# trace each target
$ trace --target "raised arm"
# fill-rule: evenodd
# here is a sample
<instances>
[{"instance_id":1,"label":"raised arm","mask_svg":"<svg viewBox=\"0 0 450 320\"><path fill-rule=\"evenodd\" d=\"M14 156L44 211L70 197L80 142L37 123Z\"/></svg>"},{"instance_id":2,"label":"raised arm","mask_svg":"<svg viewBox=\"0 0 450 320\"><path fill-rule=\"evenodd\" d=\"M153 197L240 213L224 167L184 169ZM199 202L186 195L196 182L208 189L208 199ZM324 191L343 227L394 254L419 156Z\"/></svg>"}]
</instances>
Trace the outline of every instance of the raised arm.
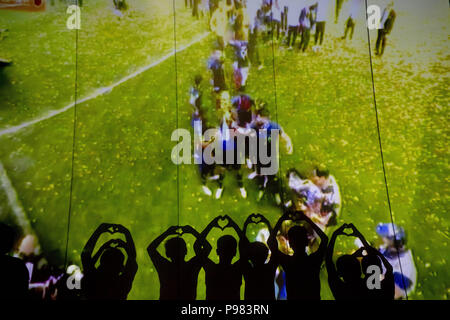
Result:
<instances>
[{"instance_id":1,"label":"raised arm","mask_svg":"<svg viewBox=\"0 0 450 320\"><path fill-rule=\"evenodd\" d=\"M253 220L252 220L255 215L256 214L252 214L248 216L244 223L244 225L242 231L242 232L244 236L244 240L241 239L240 243L239 241L239 246L240 258L246 261L247 261L248 255L248 248L250 243L246 235L247 235L247 229L249 224L253 223Z\"/></svg>"},{"instance_id":2,"label":"raised arm","mask_svg":"<svg viewBox=\"0 0 450 320\"><path fill-rule=\"evenodd\" d=\"M81 257L83 268L86 271L92 269L90 268L94 268L96 260L94 262L92 255L96 244L101 234L105 233L106 232L111 232L108 230L112 225L107 223L103 223L99 225L99 226L94 232L89 239L86 244L81 254ZM95 259L98 259L99 255L96 255ZM104 247L103 250L105 249Z\"/></svg>"},{"instance_id":3,"label":"raised arm","mask_svg":"<svg viewBox=\"0 0 450 320\"><path fill-rule=\"evenodd\" d=\"M364 247L368 248L372 247L370 245L365 238L355 226L351 223L347 225L347 226L352 229L352 236L354 236L360 239Z\"/></svg>"},{"instance_id":4,"label":"raised arm","mask_svg":"<svg viewBox=\"0 0 450 320\"><path fill-rule=\"evenodd\" d=\"M129 230L122 225L118 224L117 225L113 226L117 233L122 233L125 237L125 242L120 242L120 246L124 248L127 254L127 262L125 266L125 272L129 272L131 274L135 273L137 270L136 256L136 252L135 245L133 239Z\"/></svg>"},{"instance_id":5,"label":"raised arm","mask_svg":"<svg viewBox=\"0 0 450 320\"><path fill-rule=\"evenodd\" d=\"M384 256L383 254L369 244L365 238L361 233L353 224L349 224L348 226L352 229L353 233L352 235L360 239L362 243L368 254L370 254L377 255L382 261L387 271L388 272L392 273L393 269L391 265Z\"/></svg>"},{"instance_id":6,"label":"raised arm","mask_svg":"<svg viewBox=\"0 0 450 320\"><path fill-rule=\"evenodd\" d=\"M194 244L194 250L197 258L204 258L208 256L212 248L208 241L206 241L206 240L203 233L201 234L191 226L187 225L182 227L183 234L192 234L196 239L195 243Z\"/></svg>"},{"instance_id":7,"label":"raised arm","mask_svg":"<svg viewBox=\"0 0 450 320\"><path fill-rule=\"evenodd\" d=\"M271 232L272 232L271 224L270 223L264 215L257 213L258 214L253 214L249 215L244 223L243 232L245 235L247 232L247 228L250 223L257 223L255 224L264 223L268 228L270 233ZM255 221L254 219L259 219L259 221L257 220Z\"/></svg>"},{"instance_id":8,"label":"raised arm","mask_svg":"<svg viewBox=\"0 0 450 320\"><path fill-rule=\"evenodd\" d=\"M147 249L149 256L155 265L155 268L159 261L160 262L164 260L165 261L167 260L159 253L157 249L159 246L168 236L177 234L177 231L178 227L176 226L171 226L163 233L150 243Z\"/></svg>"},{"instance_id":9,"label":"raised arm","mask_svg":"<svg viewBox=\"0 0 450 320\"><path fill-rule=\"evenodd\" d=\"M243 232L240 228L235 222L232 218L227 215L225 215L224 218L226 218L228 220L228 224L227 227L230 227L234 229L238 235L239 238L241 239L246 238L245 234Z\"/></svg>"},{"instance_id":10,"label":"raised arm","mask_svg":"<svg viewBox=\"0 0 450 320\"><path fill-rule=\"evenodd\" d=\"M252 219L254 216L254 214L250 214L245 221L244 224L242 231L244 234L245 236L247 233L247 229L249 224L253 223Z\"/></svg>"},{"instance_id":11,"label":"raised arm","mask_svg":"<svg viewBox=\"0 0 450 320\"><path fill-rule=\"evenodd\" d=\"M116 239L111 239L103 244L97 251L93 257L91 259L91 264L95 266L95 265L102 254L103 252L104 251L109 248L112 247L112 244L117 243Z\"/></svg>"},{"instance_id":12,"label":"raised arm","mask_svg":"<svg viewBox=\"0 0 450 320\"><path fill-rule=\"evenodd\" d=\"M202 237L206 239L209 233L212 229L216 227L220 228L218 224L218 220L223 217L221 216L217 216L207 225L200 235L200 237Z\"/></svg>"},{"instance_id":13,"label":"raised arm","mask_svg":"<svg viewBox=\"0 0 450 320\"><path fill-rule=\"evenodd\" d=\"M246 236L246 235L235 222L232 218L227 215L223 216L228 220L228 224L227 227L233 228L238 235L239 239L239 241L240 259L241 259L245 260L247 255L246 254L246 249L248 246L249 242Z\"/></svg>"},{"instance_id":14,"label":"raised arm","mask_svg":"<svg viewBox=\"0 0 450 320\"><path fill-rule=\"evenodd\" d=\"M200 233L192 227L188 225L184 226L182 226L181 229L183 232L183 234L192 234L197 240L200 237Z\"/></svg>"},{"instance_id":15,"label":"raised arm","mask_svg":"<svg viewBox=\"0 0 450 320\"><path fill-rule=\"evenodd\" d=\"M245 240L243 241L247 240L247 236L245 234L237 224L229 215L225 215L224 218L228 219L228 223L227 227L233 228L236 232L238 236L240 241Z\"/></svg>"},{"instance_id":16,"label":"raised arm","mask_svg":"<svg viewBox=\"0 0 450 320\"><path fill-rule=\"evenodd\" d=\"M207 237L211 230L216 227L220 228L218 224L218 220L222 218L222 216L217 216L209 223L201 233L198 238L200 241L198 245L199 247L201 242L202 244L202 250L204 250L203 254L205 254L205 259L208 257L212 249L211 244L207 241Z\"/></svg>"},{"instance_id":17,"label":"raised arm","mask_svg":"<svg viewBox=\"0 0 450 320\"><path fill-rule=\"evenodd\" d=\"M386 269L386 271L384 274L384 278L382 282L382 288L386 293L389 297L390 299L394 299L395 293L395 283L393 271L393 267L392 266L382 253L375 248L371 247L369 247L368 249L367 247L368 254L377 255L381 260L383 264Z\"/></svg>"},{"instance_id":18,"label":"raised arm","mask_svg":"<svg viewBox=\"0 0 450 320\"><path fill-rule=\"evenodd\" d=\"M335 288L335 286L336 282L340 280L339 279L335 265L333 261L333 255L335 243L337 236L343 234L344 229L347 228L347 224L344 224L336 230L334 232L331 237L326 253L326 257L325 259L328 276L328 281L331 289Z\"/></svg>"},{"instance_id":19,"label":"raised arm","mask_svg":"<svg viewBox=\"0 0 450 320\"><path fill-rule=\"evenodd\" d=\"M393 276L393 267L381 252L375 248L371 247L368 247L367 250L368 254L372 254L378 256L381 260L386 269L386 275L384 276Z\"/></svg>"}]
</instances>

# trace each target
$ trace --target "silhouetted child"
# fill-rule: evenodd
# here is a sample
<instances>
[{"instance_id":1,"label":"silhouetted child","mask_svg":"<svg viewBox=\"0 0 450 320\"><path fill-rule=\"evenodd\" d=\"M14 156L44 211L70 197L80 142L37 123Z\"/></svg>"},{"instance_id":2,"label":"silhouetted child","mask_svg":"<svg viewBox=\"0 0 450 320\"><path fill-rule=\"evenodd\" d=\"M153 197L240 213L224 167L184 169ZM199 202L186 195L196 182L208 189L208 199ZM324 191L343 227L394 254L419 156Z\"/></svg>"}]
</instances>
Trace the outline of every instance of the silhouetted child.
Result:
<instances>
[{"instance_id":1,"label":"silhouetted child","mask_svg":"<svg viewBox=\"0 0 450 320\"><path fill-rule=\"evenodd\" d=\"M158 273L160 282L160 300L168 300L172 299L183 300L196 300L198 275L204 263L207 256L211 250L210 246L198 232L190 226L179 227L173 226L170 227L150 244L147 249L149 255ZM184 261L187 253L187 249L185 241L181 237L182 234L191 234L197 239L194 245L196 255L188 261ZM177 235L178 237L171 238L165 242L165 246L166 254L169 259L164 258L156 249L165 239L172 235Z\"/></svg>"},{"instance_id":2,"label":"silhouetted child","mask_svg":"<svg viewBox=\"0 0 450 320\"><path fill-rule=\"evenodd\" d=\"M286 274L286 288L288 300L320 300L320 279L319 275L321 266L324 259L328 242L328 238L322 230L314 223L301 211L285 213L278 221L271 234L268 243L273 256L278 258L282 267ZM292 256L282 253L278 248L276 237L281 225L286 220L298 221L303 220L307 222L317 234L321 240L319 247L315 252L308 255L306 251L309 242L306 228L301 226L296 225L290 228L288 232L288 238L289 244L294 253Z\"/></svg>"},{"instance_id":3,"label":"silhouetted child","mask_svg":"<svg viewBox=\"0 0 450 320\"><path fill-rule=\"evenodd\" d=\"M206 294L206 300L240 300L240 289L242 282L242 263L241 259L234 263L232 261L237 252L237 241L232 235L224 235L218 239L216 252L219 257L219 263L217 264L208 258L204 266L205 272ZM244 237L242 232L235 222L227 215L223 217L217 217L206 227L202 234L203 234L205 238L212 228L215 227L222 229L229 227L233 228L238 234L241 241ZM219 218L228 220L228 224L224 227L220 227L218 223Z\"/></svg>"},{"instance_id":4,"label":"silhouetted child","mask_svg":"<svg viewBox=\"0 0 450 320\"><path fill-rule=\"evenodd\" d=\"M353 230L353 235L360 239L363 246L352 255L358 255L362 257L361 264L365 284L367 291L367 298L370 300L393 300L395 293L395 287L393 269L392 265L388 261L381 252L369 245L364 236L352 225L351 226ZM369 288L368 283L374 283L374 281L379 281L379 287ZM374 272L373 267L380 271L380 278L375 280L372 278L377 276ZM366 255L362 255L362 251L366 251ZM383 275L383 266L384 264L385 271Z\"/></svg>"},{"instance_id":5,"label":"silhouetted child","mask_svg":"<svg viewBox=\"0 0 450 320\"><path fill-rule=\"evenodd\" d=\"M121 225L102 223L92 235L86 244L81 255L84 275L81 286L86 299L106 299L125 300L130 292L134 278L138 268L136 261L136 253L134 243L129 230ZM126 240L116 239L109 240L101 246L93 257L93 252L100 235L107 232L112 234L119 233L124 235ZM124 249L127 254L127 260L124 266L125 257L120 248ZM96 263L100 258L100 265L96 268Z\"/></svg>"},{"instance_id":6,"label":"silhouetted child","mask_svg":"<svg viewBox=\"0 0 450 320\"><path fill-rule=\"evenodd\" d=\"M278 264L276 257L272 255L268 262L269 250L265 243L256 241L251 243L250 244L246 238L240 244L240 250L243 269L243 274L245 282L245 300L275 300L275 285L274 281ZM261 214L251 214L244 223L243 233L245 236L248 224L252 223L265 223L271 232L270 222ZM253 219L259 219L257 222Z\"/></svg>"},{"instance_id":7,"label":"silhouetted child","mask_svg":"<svg viewBox=\"0 0 450 320\"><path fill-rule=\"evenodd\" d=\"M367 288L365 283L361 276L361 265L357 258L353 255L343 255L338 258L335 266L332 259L333 255L334 247L337 236L342 235L351 236L355 235L354 231L350 234L345 233L344 230L348 228L352 228L353 224L344 224L336 230L331 237L329 246L327 250L326 264L328 275L328 282L331 290L336 300L350 300L367 299Z\"/></svg>"},{"instance_id":8,"label":"silhouetted child","mask_svg":"<svg viewBox=\"0 0 450 320\"><path fill-rule=\"evenodd\" d=\"M361 263L364 276L364 280L367 286L367 282L371 276L374 277L373 272L367 272L371 269L368 268L375 265L379 270L383 270L382 263L386 269L385 273L380 275L380 287L378 288L368 289L368 299L373 300L393 300L395 293L395 285L394 281L393 268L381 253L377 250L371 247L369 247L367 256L363 257Z\"/></svg>"},{"instance_id":9,"label":"silhouetted child","mask_svg":"<svg viewBox=\"0 0 450 320\"><path fill-rule=\"evenodd\" d=\"M0 300L11 299L26 299L28 295L29 273L24 262L21 259L8 255L13 249L15 238L15 232L11 227L3 223L0 223L0 275L2 276L0 288Z\"/></svg>"}]
</instances>

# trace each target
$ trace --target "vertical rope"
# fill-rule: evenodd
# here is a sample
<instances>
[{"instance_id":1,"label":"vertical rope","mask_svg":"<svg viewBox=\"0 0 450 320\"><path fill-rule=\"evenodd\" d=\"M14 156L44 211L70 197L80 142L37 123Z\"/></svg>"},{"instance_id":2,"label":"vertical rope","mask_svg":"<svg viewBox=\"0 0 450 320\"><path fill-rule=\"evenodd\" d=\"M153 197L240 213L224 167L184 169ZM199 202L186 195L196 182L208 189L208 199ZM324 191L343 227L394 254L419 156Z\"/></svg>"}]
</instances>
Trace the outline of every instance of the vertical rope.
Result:
<instances>
[{"instance_id":1,"label":"vertical rope","mask_svg":"<svg viewBox=\"0 0 450 320\"><path fill-rule=\"evenodd\" d=\"M274 94L275 110L275 114L276 122L279 126L278 113L277 90L276 80L275 59L274 36L274 32L275 32L274 28L273 19L273 7L274 3L272 3L271 10L271 36L272 58L273 80ZM284 202L283 185L283 181L281 161L281 152L279 152L277 162L278 160L278 171L279 187L279 191L281 202L281 206L283 206ZM279 137L280 139L280 134ZM279 146L280 148L280 143Z\"/></svg>"},{"instance_id":2,"label":"vertical rope","mask_svg":"<svg viewBox=\"0 0 450 320\"><path fill-rule=\"evenodd\" d=\"M176 109L176 130L179 126L178 111L178 76L177 67L178 69L177 62L177 44L176 21L176 7L175 0L172 1L173 7L173 22L174 52L174 56L175 78L175 87ZM177 163L176 167L177 173L177 184L176 188L177 194L177 225L180 226L180 206L179 175L179 153L177 153ZM179 273L178 271L178 283L181 283L182 279L181 278L181 268ZM178 296L182 295L181 294L181 289L178 285Z\"/></svg>"},{"instance_id":3,"label":"vertical rope","mask_svg":"<svg viewBox=\"0 0 450 320\"><path fill-rule=\"evenodd\" d=\"M367 30L367 34L368 44L371 75L372 88L375 114L377 127L378 140L382 166L385 186L386 194L389 210L391 222L392 227L394 235L394 239L397 239L396 235L396 231L394 225L394 220L392 212L390 197L385 166L380 128L379 121L377 105L376 100L376 96L374 80L374 76L372 60L370 34L369 29L367 24L366 26ZM406 288L400 257L399 249L398 245L396 241L394 241L395 246L397 251L397 255L402 276L402 280L405 292L406 298L408 301L408 296ZM366 25L368 21L368 15L367 11L368 7L367 0L365 0L366 14Z\"/></svg>"},{"instance_id":4,"label":"vertical rope","mask_svg":"<svg viewBox=\"0 0 450 320\"><path fill-rule=\"evenodd\" d=\"M174 54L175 76L175 87L176 109L176 129L178 129L179 125L178 95L178 75L177 56L177 44L176 21L176 7L175 0L173 0L173 22L174 30L173 34L174 38ZM179 165L176 166L177 172L177 223L179 226L180 220L180 206L179 183ZM179 153L177 153L177 164L179 157Z\"/></svg>"},{"instance_id":5,"label":"vertical rope","mask_svg":"<svg viewBox=\"0 0 450 320\"><path fill-rule=\"evenodd\" d=\"M68 249L69 240L70 234L70 227L72 210L73 196L74 172L74 163L75 157L76 139L77 117L77 113L78 83L78 46L79 32L78 25L75 29L75 73L74 96L73 121L73 131L72 146L71 169L70 189L69 194L69 203L67 225L67 232L65 249L64 264L64 268L67 269ZM79 8L79 0L76 0L76 4Z\"/></svg>"}]
</instances>

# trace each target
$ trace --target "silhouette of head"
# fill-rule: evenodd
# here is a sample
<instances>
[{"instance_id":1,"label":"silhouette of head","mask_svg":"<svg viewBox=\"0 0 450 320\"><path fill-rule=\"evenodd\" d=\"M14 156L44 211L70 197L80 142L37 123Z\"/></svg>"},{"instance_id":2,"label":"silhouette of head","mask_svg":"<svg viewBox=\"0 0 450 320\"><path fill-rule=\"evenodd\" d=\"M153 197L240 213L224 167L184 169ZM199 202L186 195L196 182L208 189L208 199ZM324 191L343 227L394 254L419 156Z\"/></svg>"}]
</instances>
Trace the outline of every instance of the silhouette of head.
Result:
<instances>
[{"instance_id":1,"label":"silhouette of head","mask_svg":"<svg viewBox=\"0 0 450 320\"><path fill-rule=\"evenodd\" d=\"M249 258L253 265L260 265L264 264L267 259L269 252L269 251L267 247L264 243L260 242L251 242L248 248L248 254Z\"/></svg>"},{"instance_id":2,"label":"silhouette of head","mask_svg":"<svg viewBox=\"0 0 450 320\"><path fill-rule=\"evenodd\" d=\"M349 283L357 281L361 278L361 267L359 262L357 258L351 255L342 255L337 259L336 264L338 274L343 278L345 282Z\"/></svg>"},{"instance_id":3,"label":"silhouette of head","mask_svg":"<svg viewBox=\"0 0 450 320\"><path fill-rule=\"evenodd\" d=\"M12 249L14 244L15 236L15 234L14 229L7 225L3 223L0 223L0 254L5 254L9 253Z\"/></svg>"},{"instance_id":4,"label":"silhouette of head","mask_svg":"<svg viewBox=\"0 0 450 320\"><path fill-rule=\"evenodd\" d=\"M237 242L235 238L233 236L229 235L225 235L221 237L220 237L217 242L217 248L216 252L222 262L229 263L231 263L231 261L236 254L237 246Z\"/></svg>"},{"instance_id":5,"label":"silhouette of head","mask_svg":"<svg viewBox=\"0 0 450 320\"><path fill-rule=\"evenodd\" d=\"M380 258L378 256L371 254L368 255L363 257L362 261L361 262L362 272L365 274L367 274L367 268L372 265L374 265L380 268L380 270L382 270L382 266Z\"/></svg>"},{"instance_id":6,"label":"silhouette of head","mask_svg":"<svg viewBox=\"0 0 450 320\"><path fill-rule=\"evenodd\" d=\"M293 249L294 253L298 252L296 253L304 252L306 247L308 244L307 229L301 226L294 226L289 229L288 234L288 238L290 247Z\"/></svg>"},{"instance_id":7,"label":"silhouette of head","mask_svg":"<svg viewBox=\"0 0 450 320\"><path fill-rule=\"evenodd\" d=\"M125 258L123 253L117 248L107 248L103 253L100 260L100 264L99 269L100 269L105 272L112 275L118 275L122 272L124 267L123 265Z\"/></svg>"},{"instance_id":8,"label":"silhouette of head","mask_svg":"<svg viewBox=\"0 0 450 320\"><path fill-rule=\"evenodd\" d=\"M187 249L186 244L183 238L179 237L175 237L166 241L165 245L166 255L173 261L183 260L187 253Z\"/></svg>"}]
</instances>

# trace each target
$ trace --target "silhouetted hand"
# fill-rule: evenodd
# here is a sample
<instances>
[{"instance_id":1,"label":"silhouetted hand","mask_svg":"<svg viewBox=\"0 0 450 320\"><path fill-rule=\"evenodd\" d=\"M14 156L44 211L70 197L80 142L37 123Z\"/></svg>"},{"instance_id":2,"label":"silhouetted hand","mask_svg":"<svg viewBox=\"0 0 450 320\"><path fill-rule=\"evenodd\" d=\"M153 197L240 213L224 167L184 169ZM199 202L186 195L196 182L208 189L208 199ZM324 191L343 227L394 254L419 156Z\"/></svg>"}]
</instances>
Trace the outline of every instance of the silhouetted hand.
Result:
<instances>
[{"instance_id":1,"label":"silhouetted hand","mask_svg":"<svg viewBox=\"0 0 450 320\"><path fill-rule=\"evenodd\" d=\"M225 215L224 218L224 220L228 220L228 224L225 225L222 230L227 229L225 228L231 227L237 229L235 228L239 229L239 226L233 221L235 220L231 220L233 219L227 215Z\"/></svg>"},{"instance_id":2,"label":"silhouetted hand","mask_svg":"<svg viewBox=\"0 0 450 320\"><path fill-rule=\"evenodd\" d=\"M218 221L221 220L223 220L223 216L217 216L211 221L210 225L214 228L218 228L221 229L221 228Z\"/></svg>"},{"instance_id":3,"label":"silhouetted hand","mask_svg":"<svg viewBox=\"0 0 450 320\"><path fill-rule=\"evenodd\" d=\"M129 231L122 225L120 224L113 224L111 225L113 232L111 233L121 233L123 234Z\"/></svg>"},{"instance_id":4,"label":"silhouetted hand","mask_svg":"<svg viewBox=\"0 0 450 320\"><path fill-rule=\"evenodd\" d=\"M345 229L350 228L347 226L349 225L345 223L342 225L337 229L336 228L335 234L338 235L345 235L349 236L349 234L345 233Z\"/></svg>"},{"instance_id":5,"label":"silhouetted hand","mask_svg":"<svg viewBox=\"0 0 450 320\"><path fill-rule=\"evenodd\" d=\"M217 216L212 222L212 226L218 228L222 230L222 231L228 227L230 227L230 218L227 216ZM229 222L224 225L221 225L220 222L222 221L226 221Z\"/></svg>"},{"instance_id":6,"label":"silhouetted hand","mask_svg":"<svg viewBox=\"0 0 450 320\"><path fill-rule=\"evenodd\" d=\"M184 226L182 226L181 229L183 233L184 234L188 233L193 234L191 233L196 233L196 231L192 226L188 225Z\"/></svg>"},{"instance_id":7,"label":"silhouetted hand","mask_svg":"<svg viewBox=\"0 0 450 320\"><path fill-rule=\"evenodd\" d=\"M107 223L104 223L100 224L100 225L97 230L101 232L101 233L105 233L108 232L112 234L114 233L112 228L113 224Z\"/></svg>"},{"instance_id":8,"label":"silhouetted hand","mask_svg":"<svg viewBox=\"0 0 450 320\"><path fill-rule=\"evenodd\" d=\"M260 223L264 223L268 225L270 224L266 217L264 215L257 213L259 214L251 214L247 219L249 224L250 223L258 224Z\"/></svg>"},{"instance_id":9,"label":"silhouetted hand","mask_svg":"<svg viewBox=\"0 0 450 320\"><path fill-rule=\"evenodd\" d=\"M121 225L120 224L102 223L99 227L98 229L103 233L107 232L111 234L118 233L123 233L127 231L127 229Z\"/></svg>"},{"instance_id":10,"label":"silhouetted hand","mask_svg":"<svg viewBox=\"0 0 450 320\"><path fill-rule=\"evenodd\" d=\"M352 236L360 238L364 237L362 235L353 224L354 223L349 223L351 224L347 224L347 228L349 228L353 231L352 232L351 234L347 234L348 236Z\"/></svg>"},{"instance_id":11,"label":"silhouetted hand","mask_svg":"<svg viewBox=\"0 0 450 320\"><path fill-rule=\"evenodd\" d=\"M120 247L124 248L126 247L126 243L121 239L113 239L109 241L107 242L109 242L109 246L113 248L115 247L116 248Z\"/></svg>"},{"instance_id":12,"label":"silhouetted hand","mask_svg":"<svg viewBox=\"0 0 450 320\"><path fill-rule=\"evenodd\" d=\"M182 235L183 231L182 233L182 228L178 226L172 226L168 228L167 233L170 235Z\"/></svg>"}]
</instances>

